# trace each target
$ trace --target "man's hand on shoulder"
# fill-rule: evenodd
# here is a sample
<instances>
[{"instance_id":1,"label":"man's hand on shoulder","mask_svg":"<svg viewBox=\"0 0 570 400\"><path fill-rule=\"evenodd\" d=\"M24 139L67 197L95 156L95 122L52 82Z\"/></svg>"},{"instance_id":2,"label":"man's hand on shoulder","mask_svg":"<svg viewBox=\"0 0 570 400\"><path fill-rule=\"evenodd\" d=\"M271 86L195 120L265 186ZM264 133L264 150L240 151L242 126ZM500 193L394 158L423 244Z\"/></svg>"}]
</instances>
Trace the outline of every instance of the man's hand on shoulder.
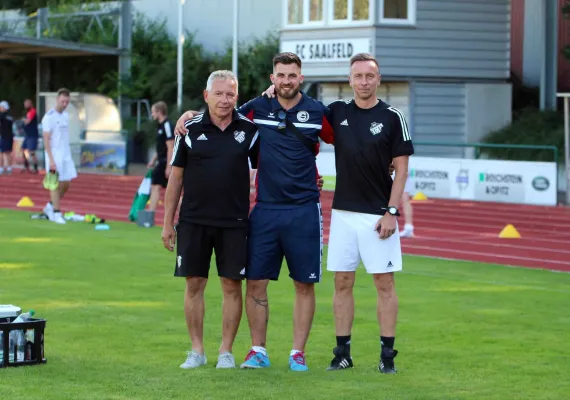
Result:
<instances>
[{"instance_id":1,"label":"man's hand on shoulder","mask_svg":"<svg viewBox=\"0 0 570 400\"><path fill-rule=\"evenodd\" d=\"M192 111L187 111L178 119L174 130L175 135L179 136L183 136L187 134L188 132L184 125L188 120L192 119L195 115Z\"/></svg>"},{"instance_id":2,"label":"man's hand on shoulder","mask_svg":"<svg viewBox=\"0 0 570 400\"><path fill-rule=\"evenodd\" d=\"M268 87L268 89L262 93L262 97L264 95L268 97L268 98L272 98L275 97L275 87L272 83L272 85Z\"/></svg>"}]
</instances>

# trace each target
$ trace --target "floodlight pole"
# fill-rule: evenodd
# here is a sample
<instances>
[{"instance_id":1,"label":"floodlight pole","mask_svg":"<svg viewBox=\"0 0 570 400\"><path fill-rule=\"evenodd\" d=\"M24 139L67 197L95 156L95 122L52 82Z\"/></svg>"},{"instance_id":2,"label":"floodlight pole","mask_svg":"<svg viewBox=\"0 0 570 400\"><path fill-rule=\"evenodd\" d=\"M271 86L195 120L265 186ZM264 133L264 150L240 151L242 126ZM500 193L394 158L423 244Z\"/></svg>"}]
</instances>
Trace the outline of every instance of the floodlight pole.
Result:
<instances>
[{"instance_id":1,"label":"floodlight pole","mask_svg":"<svg viewBox=\"0 0 570 400\"><path fill-rule=\"evenodd\" d=\"M179 4L178 19L177 51L177 107L179 113L182 109L182 100L183 78L183 45L185 40L183 30L183 12L185 0L180 0Z\"/></svg>"},{"instance_id":2,"label":"floodlight pole","mask_svg":"<svg viewBox=\"0 0 570 400\"><path fill-rule=\"evenodd\" d=\"M232 70L237 79L238 76L238 31L239 15L239 11L238 6L239 0L234 0L233 4L234 8L233 19L233 37L232 60Z\"/></svg>"}]
</instances>

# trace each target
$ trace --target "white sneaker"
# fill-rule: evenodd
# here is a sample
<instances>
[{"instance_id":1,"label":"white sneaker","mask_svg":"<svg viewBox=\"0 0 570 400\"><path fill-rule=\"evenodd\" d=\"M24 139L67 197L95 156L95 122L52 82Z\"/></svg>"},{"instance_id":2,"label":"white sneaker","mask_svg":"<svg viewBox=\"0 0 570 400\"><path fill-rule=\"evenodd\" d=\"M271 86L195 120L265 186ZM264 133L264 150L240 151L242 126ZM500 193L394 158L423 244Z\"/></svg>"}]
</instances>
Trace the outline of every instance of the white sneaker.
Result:
<instances>
[{"instance_id":1,"label":"white sneaker","mask_svg":"<svg viewBox=\"0 0 570 400\"><path fill-rule=\"evenodd\" d=\"M64 218L63 217L61 212L54 212L52 221L59 224L66 224L66 222Z\"/></svg>"},{"instance_id":2,"label":"white sneaker","mask_svg":"<svg viewBox=\"0 0 570 400\"><path fill-rule=\"evenodd\" d=\"M54 210L52 205L49 201L43 209L43 213L47 216L49 220L53 220L54 215Z\"/></svg>"},{"instance_id":3,"label":"white sneaker","mask_svg":"<svg viewBox=\"0 0 570 400\"><path fill-rule=\"evenodd\" d=\"M205 355L202 355L197 352L192 350L193 351L188 352L188 355L186 360L182 365L181 363L180 368L187 369L196 368L206 364L207 362Z\"/></svg>"},{"instance_id":4,"label":"white sneaker","mask_svg":"<svg viewBox=\"0 0 570 400\"><path fill-rule=\"evenodd\" d=\"M221 354L218 357L218 361L216 367L216 368L225 369L236 368L234 356L231 353L227 352Z\"/></svg>"},{"instance_id":5,"label":"white sneaker","mask_svg":"<svg viewBox=\"0 0 570 400\"><path fill-rule=\"evenodd\" d=\"M413 229L404 229L404 230L400 232L400 237L403 238L409 238L414 237L414 233Z\"/></svg>"}]
</instances>

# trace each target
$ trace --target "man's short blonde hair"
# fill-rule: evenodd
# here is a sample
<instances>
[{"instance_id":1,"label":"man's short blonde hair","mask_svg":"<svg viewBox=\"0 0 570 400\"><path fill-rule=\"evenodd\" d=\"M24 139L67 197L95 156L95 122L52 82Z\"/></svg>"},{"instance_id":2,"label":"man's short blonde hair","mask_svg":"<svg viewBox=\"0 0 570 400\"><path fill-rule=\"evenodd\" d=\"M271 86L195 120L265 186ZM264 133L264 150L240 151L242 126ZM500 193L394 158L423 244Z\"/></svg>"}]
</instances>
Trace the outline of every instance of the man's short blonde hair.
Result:
<instances>
[{"instance_id":1,"label":"man's short blonde hair","mask_svg":"<svg viewBox=\"0 0 570 400\"><path fill-rule=\"evenodd\" d=\"M168 109L167 105L164 101L161 101L154 103L152 106L156 111L165 116L168 115Z\"/></svg>"}]
</instances>

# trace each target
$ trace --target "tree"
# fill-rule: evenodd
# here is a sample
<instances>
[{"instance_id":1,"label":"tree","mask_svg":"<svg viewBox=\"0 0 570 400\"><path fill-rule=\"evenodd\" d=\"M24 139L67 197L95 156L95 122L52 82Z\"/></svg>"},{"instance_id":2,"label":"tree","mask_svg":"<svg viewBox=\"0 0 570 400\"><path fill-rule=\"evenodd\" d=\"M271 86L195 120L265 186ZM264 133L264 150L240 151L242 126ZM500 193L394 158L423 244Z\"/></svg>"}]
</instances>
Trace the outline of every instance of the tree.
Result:
<instances>
[{"instance_id":1,"label":"tree","mask_svg":"<svg viewBox=\"0 0 570 400\"><path fill-rule=\"evenodd\" d=\"M273 57L279 52L279 39L276 33L272 33L264 38L258 38L247 44L241 43L239 47L238 60L239 102L241 104L260 95L271 83L269 77L273 67L272 62ZM224 55L219 62L215 64L215 69L231 69L232 59L232 47L228 44Z\"/></svg>"},{"instance_id":2,"label":"tree","mask_svg":"<svg viewBox=\"0 0 570 400\"><path fill-rule=\"evenodd\" d=\"M20 9L23 14L28 15L36 12L38 8L56 8L63 5L79 5L87 3L96 3L112 1L114 0L70 0L1 0L1 9Z\"/></svg>"},{"instance_id":3,"label":"tree","mask_svg":"<svg viewBox=\"0 0 570 400\"><path fill-rule=\"evenodd\" d=\"M50 64L51 73L48 87L42 88L43 91L53 91L63 86L78 92L96 92L118 99L118 85L121 78L121 94L130 100L147 99L151 104L160 100L168 104L172 120L177 118L179 113L176 108L177 82L177 51L176 38L169 34L165 20L152 20L137 12L133 19L132 49L131 53L132 65L129 78L119 77L117 58L104 56L42 59L44 63ZM232 49L229 43L222 55L207 53L202 45L196 42L192 32L186 32L184 45L183 98L183 109L201 109L204 105L202 93L210 73L217 69L231 69ZM239 104L259 95L269 84L269 75L272 69L272 58L278 51L278 37L274 34L264 38L257 39L249 44L240 43L239 62ZM0 67L3 72L0 76L0 85L3 89L3 95L10 99L16 115L20 115L24 98L35 96L35 63L22 59L18 60L0 60ZM57 37L67 40L95 43L104 43L105 38L100 29L86 30L89 20L80 18L71 23L58 25L55 31ZM66 0L51 12L70 12L76 8L79 0ZM149 139L153 139L151 123L143 127ZM132 128L134 122L127 119L122 122L126 129ZM95 10L100 6L93 1L88 7Z\"/></svg>"}]
</instances>

